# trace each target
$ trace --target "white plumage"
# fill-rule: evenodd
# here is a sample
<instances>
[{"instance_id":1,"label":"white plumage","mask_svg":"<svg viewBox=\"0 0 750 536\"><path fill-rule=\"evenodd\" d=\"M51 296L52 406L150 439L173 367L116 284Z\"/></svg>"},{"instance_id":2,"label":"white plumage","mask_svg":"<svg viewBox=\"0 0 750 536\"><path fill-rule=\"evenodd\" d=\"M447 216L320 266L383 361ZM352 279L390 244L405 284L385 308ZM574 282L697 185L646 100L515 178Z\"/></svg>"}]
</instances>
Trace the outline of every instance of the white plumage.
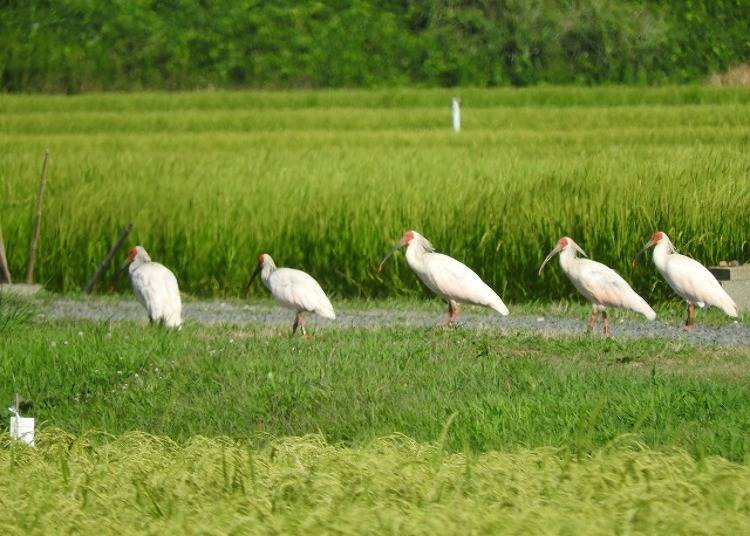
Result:
<instances>
[{"instance_id":1,"label":"white plumage","mask_svg":"<svg viewBox=\"0 0 750 536\"><path fill-rule=\"evenodd\" d=\"M664 232L656 231L650 240L638 253L636 257L649 247L654 246L653 261L657 269L674 291L688 303L688 316L685 326L689 330L694 325L694 307L715 306L731 317L736 317L738 313L738 307L707 268L697 261L684 255L676 253L674 245Z\"/></svg>"},{"instance_id":2,"label":"white plumage","mask_svg":"<svg viewBox=\"0 0 750 536\"><path fill-rule=\"evenodd\" d=\"M606 311L606 307L615 307L633 311L644 315L648 320L655 320L656 314L644 299L636 293L624 279L616 272L602 263L587 259L577 258L577 252L586 255L576 242L569 237L562 237L554 248L545 259L540 269L540 274L545 265L558 252L561 269L577 289L592 305L592 312L589 321L589 328L593 329L599 312L603 312L603 331L605 335L609 335L608 317Z\"/></svg>"},{"instance_id":3,"label":"white plumage","mask_svg":"<svg viewBox=\"0 0 750 536\"><path fill-rule=\"evenodd\" d=\"M259 272L262 281L280 305L296 312L293 333L295 333L298 327L305 333L303 312L312 312L320 316L331 320L335 319L335 314L332 304L316 280L306 273L297 269L287 268L277 268L271 256L263 253L259 258L257 267L248 284L248 288Z\"/></svg>"},{"instance_id":4,"label":"white plumage","mask_svg":"<svg viewBox=\"0 0 750 536\"><path fill-rule=\"evenodd\" d=\"M406 255L407 264L427 287L449 304L448 323L452 324L458 315L458 304L466 304L484 306L492 309L505 316L509 314L509 310L498 295L472 270L464 264L449 256L435 252L431 243L416 231L410 230L405 233L401 239L381 262L380 269L385 261L400 247L407 246Z\"/></svg>"},{"instance_id":5,"label":"white plumage","mask_svg":"<svg viewBox=\"0 0 750 536\"><path fill-rule=\"evenodd\" d=\"M181 299L177 281L173 272L161 264L153 261L142 246L133 247L126 262L129 263L129 273L133 290L137 299L146 310L151 323L160 323L169 328L180 329L182 323L181 310Z\"/></svg>"}]
</instances>

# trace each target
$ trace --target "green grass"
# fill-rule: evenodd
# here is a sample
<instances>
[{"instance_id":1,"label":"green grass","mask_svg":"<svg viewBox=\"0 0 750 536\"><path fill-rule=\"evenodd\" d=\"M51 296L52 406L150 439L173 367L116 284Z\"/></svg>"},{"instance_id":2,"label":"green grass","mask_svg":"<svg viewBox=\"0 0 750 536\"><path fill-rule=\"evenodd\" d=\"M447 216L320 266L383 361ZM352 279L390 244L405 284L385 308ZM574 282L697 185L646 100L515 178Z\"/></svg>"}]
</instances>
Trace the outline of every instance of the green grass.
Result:
<instances>
[{"instance_id":1,"label":"green grass","mask_svg":"<svg viewBox=\"0 0 750 536\"><path fill-rule=\"evenodd\" d=\"M0 96L0 210L12 271L23 273L34 195L43 149L51 151L48 193L38 269L38 278L51 289L70 291L83 286L125 222L136 224L129 243L143 243L154 258L173 268L183 289L196 295L238 295L259 252L270 252L279 264L306 268L336 297L419 296L422 292L400 257L380 276L373 271L379 259L404 230L415 227L439 248L471 265L510 302L547 301L573 296L574 291L557 269L537 277L538 265L560 235L572 235L592 257L612 265L651 301L666 300L672 293L647 261L633 271L628 260L658 227L668 232L678 248L708 264L724 259L749 260L750 180L750 98L746 90L686 87L649 89L617 88L538 88L519 90L462 90L464 129L458 136L449 130L449 90L155 93L60 96Z\"/></svg>"},{"instance_id":2,"label":"green grass","mask_svg":"<svg viewBox=\"0 0 750 536\"><path fill-rule=\"evenodd\" d=\"M577 453L591 452L626 434L633 434L648 447L678 446L699 457L716 455L742 462L750 451L750 401L747 378L750 348L690 347L682 343L657 340L606 340L596 337L497 336L494 332L432 329L319 330L315 339L288 338L286 328L232 328L189 325L177 334L132 323L115 324L82 322L21 326L6 335L0 357L0 400L11 400L17 391L31 406L26 413L37 418L41 429L58 427L77 435L93 429L115 434L138 430L184 441L196 435L244 437L262 443L266 434L288 437L320 432L330 442L357 446L391 433L402 433L422 442L436 442L447 422L454 416L443 445L452 452L510 451L553 446Z\"/></svg>"},{"instance_id":3,"label":"green grass","mask_svg":"<svg viewBox=\"0 0 750 536\"><path fill-rule=\"evenodd\" d=\"M3 491L0 525L4 534L92 533L291 534L455 534L459 533L566 534L742 534L750 522L750 469L719 458L694 459L682 449L648 450L626 437L587 456L576 457L554 449L523 450L515 453L492 452L483 454L448 453L438 444L421 444L399 435L381 438L355 449L330 444L318 436L272 440L263 448L224 438L194 438L182 444L136 432L117 438L94 434L75 437L55 430L39 436L37 449L10 445L7 437L0 437L0 487Z\"/></svg>"}]
</instances>

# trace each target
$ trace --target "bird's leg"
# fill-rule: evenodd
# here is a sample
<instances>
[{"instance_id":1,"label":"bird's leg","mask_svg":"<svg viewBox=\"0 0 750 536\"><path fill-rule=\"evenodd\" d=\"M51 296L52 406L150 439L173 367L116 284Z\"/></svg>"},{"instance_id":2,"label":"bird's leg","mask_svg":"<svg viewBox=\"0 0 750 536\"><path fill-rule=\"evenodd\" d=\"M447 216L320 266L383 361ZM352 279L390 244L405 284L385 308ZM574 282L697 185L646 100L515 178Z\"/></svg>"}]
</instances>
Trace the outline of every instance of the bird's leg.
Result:
<instances>
[{"instance_id":1,"label":"bird's leg","mask_svg":"<svg viewBox=\"0 0 750 536\"><path fill-rule=\"evenodd\" d=\"M688 303L687 312L687 317L685 325L683 327L683 331L690 331L694 328L695 314L695 305L691 303Z\"/></svg>"},{"instance_id":2,"label":"bird's leg","mask_svg":"<svg viewBox=\"0 0 750 536\"><path fill-rule=\"evenodd\" d=\"M452 327L454 323L458 316L459 311L459 307L457 303L449 299L448 304L448 311L447 326Z\"/></svg>"},{"instance_id":3,"label":"bird's leg","mask_svg":"<svg viewBox=\"0 0 750 536\"><path fill-rule=\"evenodd\" d=\"M296 314L295 318L295 322L294 322L292 335L294 335L297 329L299 328L303 336L306 338L308 337L305 327L305 322L302 310Z\"/></svg>"},{"instance_id":4,"label":"bird's leg","mask_svg":"<svg viewBox=\"0 0 750 536\"><path fill-rule=\"evenodd\" d=\"M587 324L588 326L587 332L592 332L594 328L598 318L598 312L596 308L592 308L592 311Z\"/></svg>"},{"instance_id":5,"label":"bird's leg","mask_svg":"<svg viewBox=\"0 0 750 536\"><path fill-rule=\"evenodd\" d=\"M296 334L296 332L299 327L302 327L304 334L304 320L301 312L297 312L295 316L295 319L293 325L292 336Z\"/></svg>"},{"instance_id":6,"label":"bird's leg","mask_svg":"<svg viewBox=\"0 0 750 536\"><path fill-rule=\"evenodd\" d=\"M609 325L608 320L608 314L606 310L604 310L603 312L602 310L603 326L603 333L604 337L609 337L610 335Z\"/></svg>"}]
</instances>

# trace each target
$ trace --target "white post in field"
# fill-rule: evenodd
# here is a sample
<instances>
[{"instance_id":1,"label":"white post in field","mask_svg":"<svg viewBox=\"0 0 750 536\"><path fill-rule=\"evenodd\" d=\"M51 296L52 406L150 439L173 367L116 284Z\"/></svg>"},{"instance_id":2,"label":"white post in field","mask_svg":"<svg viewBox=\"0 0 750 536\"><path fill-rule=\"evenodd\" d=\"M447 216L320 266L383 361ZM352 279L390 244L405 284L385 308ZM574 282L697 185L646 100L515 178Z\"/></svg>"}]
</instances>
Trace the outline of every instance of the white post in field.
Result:
<instances>
[{"instance_id":1,"label":"white post in field","mask_svg":"<svg viewBox=\"0 0 750 536\"><path fill-rule=\"evenodd\" d=\"M19 403L18 396L16 394L16 402L14 407L8 408L12 415L10 419L10 436L24 442L31 446L35 446L34 438L35 418L22 418L18 412Z\"/></svg>"},{"instance_id":2,"label":"white post in field","mask_svg":"<svg viewBox=\"0 0 750 536\"><path fill-rule=\"evenodd\" d=\"M461 128L460 100L458 97L452 97L452 115L453 129L455 132L459 132Z\"/></svg>"}]
</instances>

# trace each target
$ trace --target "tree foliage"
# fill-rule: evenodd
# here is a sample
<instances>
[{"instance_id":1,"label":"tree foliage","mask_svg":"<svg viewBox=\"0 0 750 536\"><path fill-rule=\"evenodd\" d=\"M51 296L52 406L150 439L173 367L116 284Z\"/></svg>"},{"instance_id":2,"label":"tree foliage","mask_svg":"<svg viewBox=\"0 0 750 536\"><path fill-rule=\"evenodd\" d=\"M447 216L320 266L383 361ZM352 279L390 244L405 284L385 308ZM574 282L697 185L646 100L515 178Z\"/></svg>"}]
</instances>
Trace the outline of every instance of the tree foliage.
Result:
<instances>
[{"instance_id":1,"label":"tree foliage","mask_svg":"<svg viewBox=\"0 0 750 536\"><path fill-rule=\"evenodd\" d=\"M5 91L46 91L127 90L147 88L182 89L209 87L361 87L406 85L449 86L463 85L484 86L523 85L541 83L574 84L624 83L645 84L691 81L750 58L750 0L627 0L482 0L468 1L446 0L334 0L326 2L313 0L202 0L6 0L0 2L0 84Z\"/></svg>"}]
</instances>

